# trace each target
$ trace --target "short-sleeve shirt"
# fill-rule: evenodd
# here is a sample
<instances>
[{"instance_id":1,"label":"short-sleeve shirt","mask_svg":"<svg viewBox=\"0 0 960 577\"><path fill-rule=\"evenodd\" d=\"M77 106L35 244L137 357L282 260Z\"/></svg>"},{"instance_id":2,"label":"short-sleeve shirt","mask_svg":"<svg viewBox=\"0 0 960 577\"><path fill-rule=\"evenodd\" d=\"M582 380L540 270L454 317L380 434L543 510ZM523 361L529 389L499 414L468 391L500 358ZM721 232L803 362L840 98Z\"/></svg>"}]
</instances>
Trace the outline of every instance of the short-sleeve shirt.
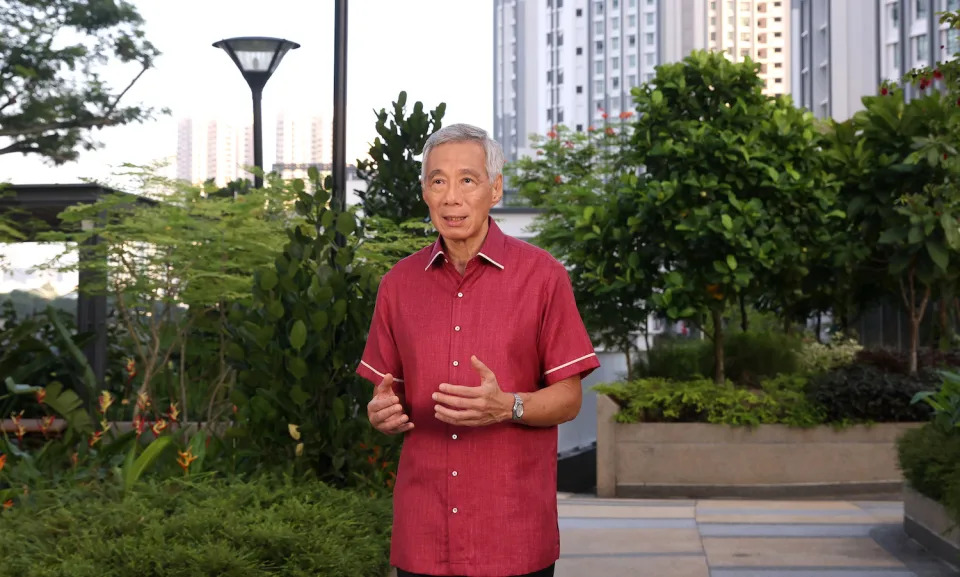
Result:
<instances>
[{"instance_id":1,"label":"short-sleeve shirt","mask_svg":"<svg viewBox=\"0 0 960 577\"><path fill-rule=\"evenodd\" d=\"M410 572L437 575L512 575L534 572L555 562L559 556L556 489L558 427L535 427L508 421L483 427L453 426L436 419L432 397L441 383L478 387L480 378L470 363L473 354L493 371L502 390L509 392L532 392L576 375L585 377L600 365L579 313L566 269L550 253L504 234L491 217L488 232L479 254L469 261L462 276L447 259L440 240L396 264L381 280L371 330L357 373L377 384L387 372L395 377L394 391L404 396L405 410L415 428L405 434L395 486L391 565Z\"/></svg>"}]
</instances>

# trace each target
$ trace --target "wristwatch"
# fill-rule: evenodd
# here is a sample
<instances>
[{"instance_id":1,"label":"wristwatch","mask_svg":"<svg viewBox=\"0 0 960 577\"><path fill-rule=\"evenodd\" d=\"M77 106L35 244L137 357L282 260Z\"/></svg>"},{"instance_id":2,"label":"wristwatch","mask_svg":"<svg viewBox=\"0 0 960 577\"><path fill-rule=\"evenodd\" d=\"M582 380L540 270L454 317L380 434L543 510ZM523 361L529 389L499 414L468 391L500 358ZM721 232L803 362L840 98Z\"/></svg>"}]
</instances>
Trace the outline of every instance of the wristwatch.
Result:
<instances>
[{"instance_id":1,"label":"wristwatch","mask_svg":"<svg viewBox=\"0 0 960 577\"><path fill-rule=\"evenodd\" d=\"M522 419L523 413L524 408L522 400L518 393L513 393L515 401L513 406L512 413L512 421L519 421Z\"/></svg>"}]
</instances>

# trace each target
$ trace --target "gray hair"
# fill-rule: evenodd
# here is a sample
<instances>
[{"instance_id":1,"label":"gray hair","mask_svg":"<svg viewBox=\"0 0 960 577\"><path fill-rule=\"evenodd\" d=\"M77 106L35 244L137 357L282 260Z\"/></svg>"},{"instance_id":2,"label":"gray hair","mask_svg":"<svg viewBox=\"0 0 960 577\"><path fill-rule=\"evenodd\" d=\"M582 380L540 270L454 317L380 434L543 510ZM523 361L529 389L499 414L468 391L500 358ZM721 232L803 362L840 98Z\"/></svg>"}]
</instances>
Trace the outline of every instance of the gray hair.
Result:
<instances>
[{"instance_id":1,"label":"gray hair","mask_svg":"<svg viewBox=\"0 0 960 577\"><path fill-rule=\"evenodd\" d=\"M497 141L490 138L487 132L480 128L466 124L453 124L442 128L431 135L425 143L422 154L421 183L426 178L426 161L430 152L433 148L442 144L453 142L476 142L482 145L485 153L485 161L487 177L492 181L501 175L504 162L504 158L501 146Z\"/></svg>"}]
</instances>

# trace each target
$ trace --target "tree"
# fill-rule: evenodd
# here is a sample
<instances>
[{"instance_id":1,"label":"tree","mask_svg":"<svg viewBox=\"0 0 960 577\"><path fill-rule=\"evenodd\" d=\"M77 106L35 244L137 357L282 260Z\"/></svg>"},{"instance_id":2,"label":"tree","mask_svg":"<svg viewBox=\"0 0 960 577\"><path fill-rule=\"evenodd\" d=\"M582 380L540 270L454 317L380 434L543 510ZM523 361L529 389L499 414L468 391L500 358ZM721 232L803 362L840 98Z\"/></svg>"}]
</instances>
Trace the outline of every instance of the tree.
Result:
<instances>
[{"instance_id":1,"label":"tree","mask_svg":"<svg viewBox=\"0 0 960 577\"><path fill-rule=\"evenodd\" d=\"M629 124L624 123L632 114L625 113L618 124L607 125L603 130L577 134L561 125L544 137L532 137L532 146L537 151L534 158L522 158L506 169L511 185L519 187L521 195L543 211L535 218L536 243L567 266L581 315L594 340L606 348L623 352L627 360L628 380L632 378L631 352L635 349L634 339L638 331L646 335L646 325L650 312L652 259L643 256L645 249L643 240L629 233L629 222L638 212L632 197L618 194L624 172L616 162L621 149L629 144Z\"/></svg>"},{"instance_id":2,"label":"tree","mask_svg":"<svg viewBox=\"0 0 960 577\"><path fill-rule=\"evenodd\" d=\"M357 191L364 215L387 219L398 225L412 219L424 221L428 218L428 210L421 198L421 185L420 180L421 162L415 159L421 153L428 137L441 127L446 105L441 102L428 116L419 100L415 103L411 114L406 116L407 93L402 91L393 105L392 119L384 108L377 115L376 131L379 135L369 149L370 160L357 160L357 176L366 182L366 191Z\"/></svg>"},{"instance_id":3,"label":"tree","mask_svg":"<svg viewBox=\"0 0 960 577\"><path fill-rule=\"evenodd\" d=\"M59 164L77 159L78 149L93 150L99 146L92 134L94 129L143 121L152 115L152 111L138 105L122 106L121 101L128 91L153 64L158 52L144 37L142 19L134 6L123 0L2 0L0 4L0 137L0 154L18 153L39 155ZM107 66L116 71L117 63L133 68L129 83L121 90L111 89L100 75Z\"/></svg>"},{"instance_id":4,"label":"tree","mask_svg":"<svg viewBox=\"0 0 960 577\"><path fill-rule=\"evenodd\" d=\"M834 191L828 176L815 160L818 142L811 115L794 107L787 97L766 97L755 62L733 63L721 53L696 52L681 62L659 67L654 81L633 91L638 113L634 126L633 144L625 162L646 172L628 176L629 184L620 193L634 195L640 212L631 220L631 233L647 238L660 274L652 300L669 318L690 320L703 326L703 316L710 316L715 360L714 380L721 384L725 378L723 351L724 315L732 303L766 296L788 308L809 266L809 247L824 241L819 228L830 219L844 216L834 209Z\"/></svg>"}]
</instances>

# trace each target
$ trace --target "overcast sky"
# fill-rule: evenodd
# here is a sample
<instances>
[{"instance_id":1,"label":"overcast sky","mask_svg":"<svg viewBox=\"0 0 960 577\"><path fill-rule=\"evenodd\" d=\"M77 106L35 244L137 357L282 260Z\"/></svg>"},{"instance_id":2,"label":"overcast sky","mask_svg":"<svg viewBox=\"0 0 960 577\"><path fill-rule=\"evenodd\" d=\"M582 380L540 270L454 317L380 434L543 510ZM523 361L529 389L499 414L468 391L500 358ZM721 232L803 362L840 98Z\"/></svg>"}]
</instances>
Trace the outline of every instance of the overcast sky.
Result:
<instances>
[{"instance_id":1,"label":"overcast sky","mask_svg":"<svg viewBox=\"0 0 960 577\"><path fill-rule=\"evenodd\" d=\"M134 0L146 22L147 37L163 52L154 69L146 73L124 100L172 110L170 115L148 124L106 129L98 134L104 149L82 154L77 162L55 168L38 159L16 155L0 155L0 179L17 183L72 183L84 178L108 178L122 162L145 163L176 155L176 121L183 117L216 115L239 122L251 122L252 114L250 91L239 72L224 52L211 46L216 40L234 36L277 36L300 43L302 48L289 52L263 92L264 160L268 168L275 157L273 127L277 112L318 114L329 122L332 116L334 0ZM347 162L352 163L364 154L375 135L373 109L388 108L402 89L407 91L410 103L420 99L429 111L442 101L448 105L444 123L468 122L492 132L493 115L492 90L492 0L354 0L349 4L348 65Z\"/></svg>"}]
</instances>

